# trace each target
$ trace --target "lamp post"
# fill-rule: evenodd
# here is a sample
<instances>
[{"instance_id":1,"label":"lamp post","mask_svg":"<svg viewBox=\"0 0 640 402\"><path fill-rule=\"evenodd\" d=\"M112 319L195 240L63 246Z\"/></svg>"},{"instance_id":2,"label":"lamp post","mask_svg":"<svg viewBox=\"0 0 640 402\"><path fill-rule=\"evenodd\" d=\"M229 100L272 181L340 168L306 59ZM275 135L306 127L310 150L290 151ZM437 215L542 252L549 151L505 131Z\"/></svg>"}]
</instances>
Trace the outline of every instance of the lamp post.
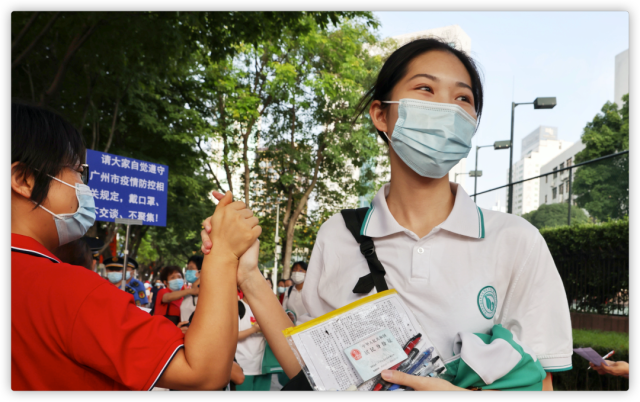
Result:
<instances>
[{"instance_id":1,"label":"lamp post","mask_svg":"<svg viewBox=\"0 0 640 402\"><path fill-rule=\"evenodd\" d=\"M529 104L533 104L535 109L551 109L555 107L557 103L556 101L556 97L537 97L534 102L518 103L512 102L511 125L511 133L510 138L511 144L513 144L514 136L514 114L516 106L521 105ZM512 213L512 209L513 187L512 183L513 181L512 175L513 161L513 145L510 148L509 180L508 201L508 213Z\"/></svg>"},{"instance_id":2,"label":"lamp post","mask_svg":"<svg viewBox=\"0 0 640 402\"><path fill-rule=\"evenodd\" d=\"M493 146L495 151L496 150L511 148L511 141L508 140L504 141L497 141L492 145L476 146L475 170L469 173L470 177L474 177L474 202L476 202L477 184L477 177L482 177L482 171L477 171L478 165L478 151L480 148L489 147Z\"/></svg>"}]
</instances>

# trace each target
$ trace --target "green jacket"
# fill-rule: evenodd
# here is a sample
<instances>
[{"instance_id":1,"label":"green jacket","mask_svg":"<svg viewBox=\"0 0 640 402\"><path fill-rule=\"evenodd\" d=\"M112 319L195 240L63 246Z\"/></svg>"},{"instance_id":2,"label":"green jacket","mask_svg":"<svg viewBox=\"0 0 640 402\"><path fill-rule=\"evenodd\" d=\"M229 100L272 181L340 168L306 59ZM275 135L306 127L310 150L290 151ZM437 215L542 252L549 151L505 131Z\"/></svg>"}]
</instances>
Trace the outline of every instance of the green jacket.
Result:
<instances>
[{"instance_id":1,"label":"green jacket","mask_svg":"<svg viewBox=\"0 0 640 402\"><path fill-rule=\"evenodd\" d=\"M514 390L530 391L542 389L542 383L547 375L533 351L519 341L513 333L500 325L494 325L490 334L463 332L459 333L454 344L454 357L445 361L447 371L440 377L458 386L463 388L478 387L485 389Z\"/></svg>"}]
</instances>

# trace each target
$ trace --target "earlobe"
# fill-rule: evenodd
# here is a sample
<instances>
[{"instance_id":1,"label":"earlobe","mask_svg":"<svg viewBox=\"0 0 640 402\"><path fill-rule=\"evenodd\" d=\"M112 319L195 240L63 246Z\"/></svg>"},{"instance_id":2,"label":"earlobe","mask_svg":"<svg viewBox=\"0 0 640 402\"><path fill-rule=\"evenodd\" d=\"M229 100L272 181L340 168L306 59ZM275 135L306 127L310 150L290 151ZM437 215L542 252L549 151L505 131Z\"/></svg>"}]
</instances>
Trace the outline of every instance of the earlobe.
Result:
<instances>
[{"instance_id":1,"label":"earlobe","mask_svg":"<svg viewBox=\"0 0 640 402\"><path fill-rule=\"evenodd\" d=\"M20 162L16 162L11 165L11 187L13 191L19 194L28 199L30 199L32 194L33 186L33 176L28 174L25 176L23 168L24 168Z\"/></svg>"},{"instance_id":2,"label":"earlobe","mask_svg":"<svg viewBox=\"0 0 640 402\"><path fill-rule=\"evenodd\" d=\"M373 123L376 128L377 129L384 132L388 132L387 128L386 110L382 108L382 103L377 100L372 102L369 112Z\"/></svg>"}]
</instances>

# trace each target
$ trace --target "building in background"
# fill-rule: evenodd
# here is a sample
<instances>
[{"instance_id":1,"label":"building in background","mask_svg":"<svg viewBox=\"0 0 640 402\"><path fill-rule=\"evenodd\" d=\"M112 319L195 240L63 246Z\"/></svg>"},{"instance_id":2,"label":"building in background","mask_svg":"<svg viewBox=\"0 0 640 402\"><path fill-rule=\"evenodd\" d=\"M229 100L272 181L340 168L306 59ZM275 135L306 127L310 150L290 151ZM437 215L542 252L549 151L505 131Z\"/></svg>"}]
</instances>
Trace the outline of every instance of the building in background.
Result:
<instances>
[{"instance_id":1,"label":"building in background","mask_svg":"<svg viewBox=\"0 0 640 402\"><path fill-rule=\"evenodd\" d=\"M504 213L506 213L506 207L500 203L500 199L497 195L494 204L491 209L492 211L496 211Z\"/></svg>"},{"instance_id":2,"label":"building in background","mask_svg":"<svg viewBox=\"0 0 640 402\"><path fill-rule=\"evenodd\" d=\"M568 201L569 171L565 171L546 176L540 180L539 205L559 203ZM548 173L568 167L572 166L575 162L575 155L579 152L583 150L585 146L582 141L578 141L543 165L540 167L540 174ZM572 183L575 179L575 168L572 173ZM576 205L575 200L575 194L572 198L572 205Z\"/></svg>"},{"instance_id":3,"label":"building in background","mask_svg":"<svg viewBox=\"0 0 640 402\"><path fill-rule=\"evenodd\" d=\"M437 38L443 40L451 46L468 54L471 52L471 39L458 24L448 26L430 29L391 37L396 43L392 51L416 39ZM465 184L468 172L466 170L466 162L467 158L464 158L449 171L449 180L460 184L468 194L471 194ZM375 168L376 173L386 182L390 180L389 169L380 159L389 157L387 154L380 156ZM357 201L358 208L368 206L375 193L360 197ZM383 50L377 47L373 47L368 51L373 55L382 54ZM384 142L378 136L378 143ZM353 173L359 175L359 170ZM372 168L369 164L368 168Z\"/></svg>"},{"instance_id":4,"label":"building in background","mask_svg":"<svg viewBox=\"0 0 640 402\"><path fill-rule=\"evenodd\" d=\"M557 127L541 126L528 135L522 140L521 154L520 160L513 164L513 182L515 182L540 175L541 167L573 145L573 143L557 139ZM540 201L540 180L536 179L512 186L514 197L512 208L513 214L522 215L526 213L537 209ZM507 197L508 199L508 191L506 191Z\"/></svg>"},{"instance_id":5,"label":"building in background","mask_svg":"<svg viewBox=\"0 0 640 402\"><path fill-rule=\"evenodd\" d=\"M629 93L629 51L628 49L615 56L615 67L614 90L614 101L620 109L623 105L622 96Z\"/></svg>"}]
</instances>

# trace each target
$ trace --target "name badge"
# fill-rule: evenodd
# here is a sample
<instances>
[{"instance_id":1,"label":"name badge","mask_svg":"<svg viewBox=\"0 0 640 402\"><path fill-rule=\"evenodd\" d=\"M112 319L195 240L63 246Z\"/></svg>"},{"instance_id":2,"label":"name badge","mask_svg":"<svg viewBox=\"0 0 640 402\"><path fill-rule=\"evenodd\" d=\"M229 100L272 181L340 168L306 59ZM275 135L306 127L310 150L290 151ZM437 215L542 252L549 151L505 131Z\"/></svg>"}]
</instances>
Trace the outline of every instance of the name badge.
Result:
<instances>
[{"instance_id":1,"label":"name badge","mask_svg":"<svg viewBox=\"0 0 640 402\"><path fill-rule=\"evenodd\" d=\"M407 355L389 330L385 328L366 338L344 349L344 353L357 371L363 381L367 381L379 374L384 370L389 368L396 364L401 362L407 358Z\"/></svg>"}]
</instances>

